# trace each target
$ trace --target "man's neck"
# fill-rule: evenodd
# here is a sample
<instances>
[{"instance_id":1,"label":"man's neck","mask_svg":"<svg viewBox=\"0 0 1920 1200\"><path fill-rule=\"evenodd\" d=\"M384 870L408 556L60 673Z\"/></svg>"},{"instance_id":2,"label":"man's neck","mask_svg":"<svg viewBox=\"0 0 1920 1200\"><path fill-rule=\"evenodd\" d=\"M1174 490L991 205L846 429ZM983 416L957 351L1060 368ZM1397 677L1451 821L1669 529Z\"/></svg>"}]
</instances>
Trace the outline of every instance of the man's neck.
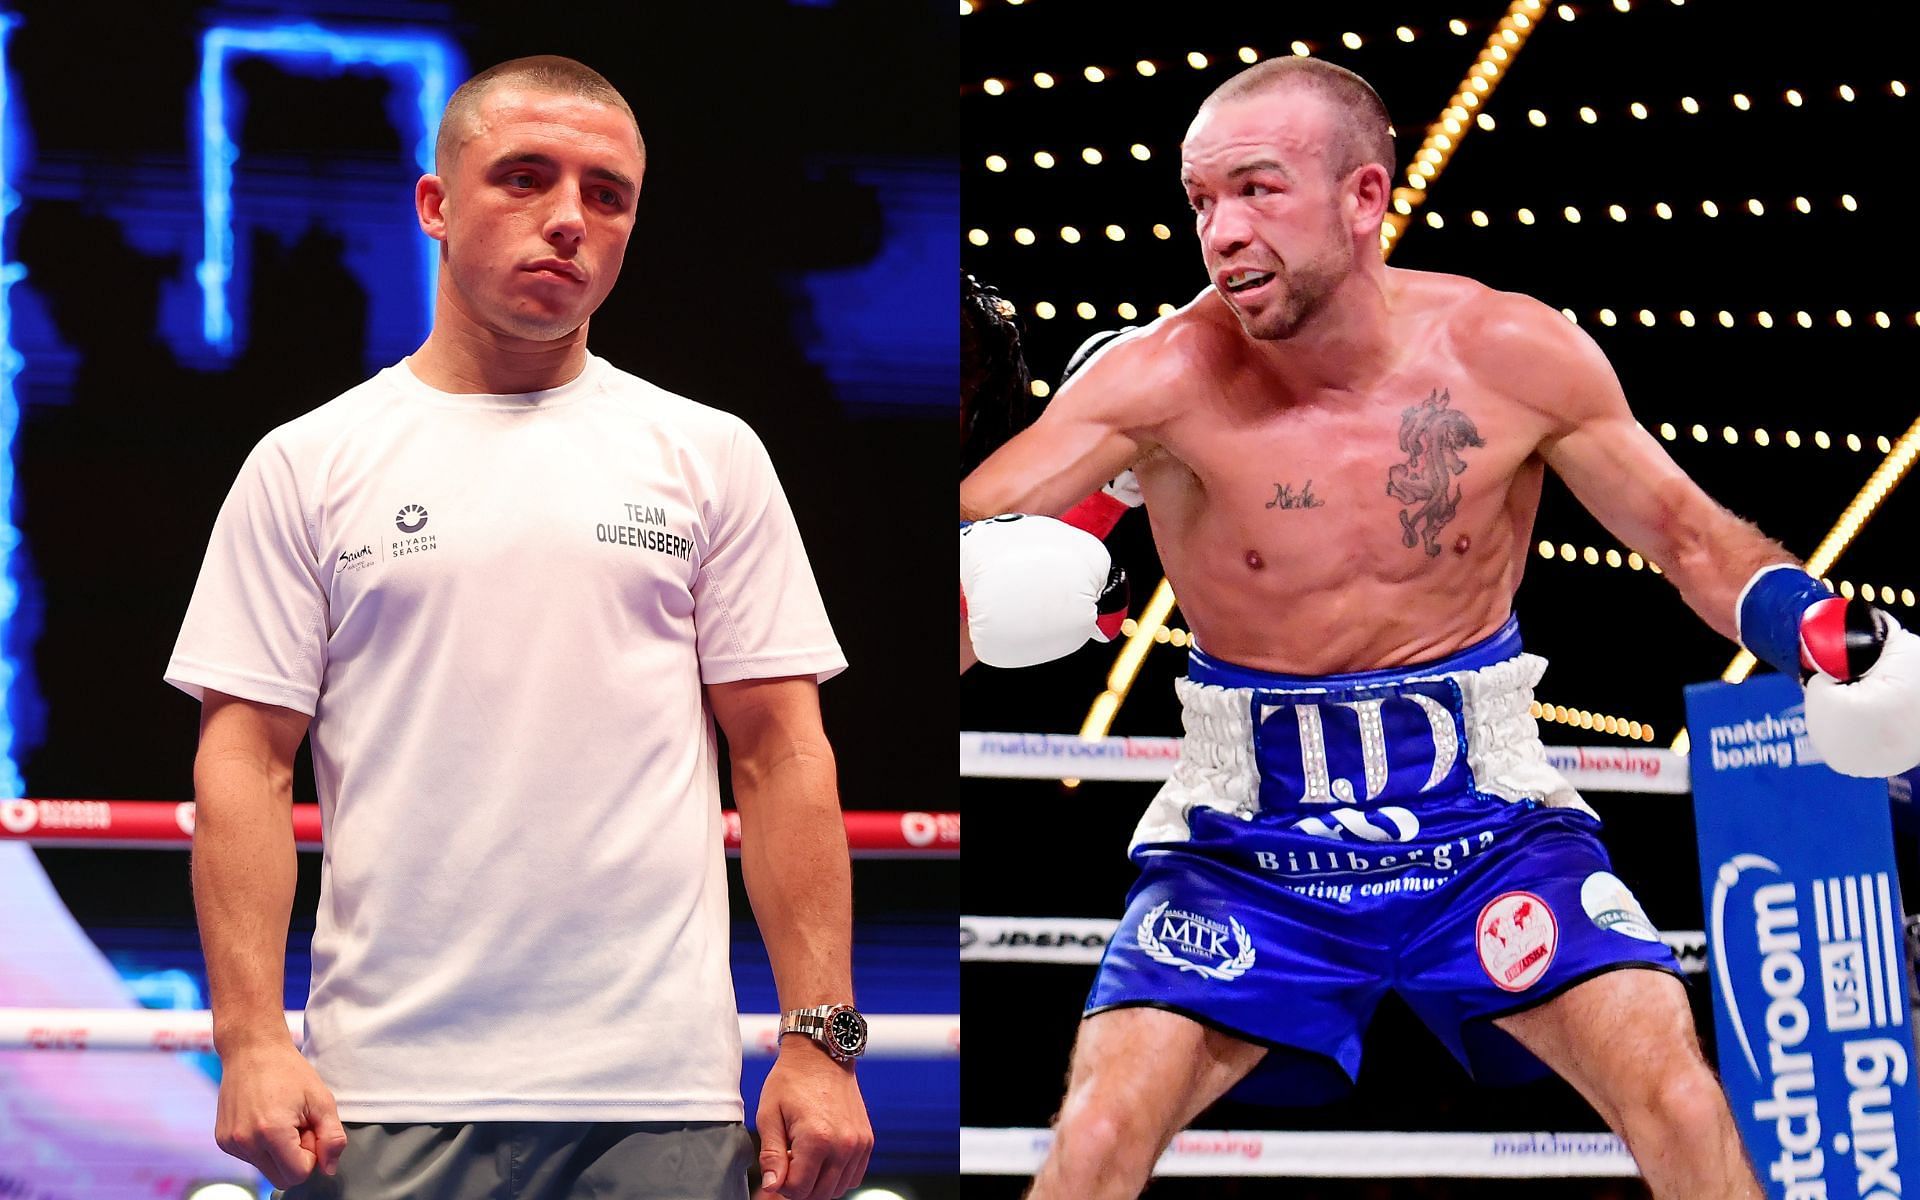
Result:
<instances>
[{"instance_id":1,"label":"man's neck","mask_svg":"<svg viewBox=\"0 0 1920 1200\"><path fill-rule=\"evenodd\" d=\"M438 321L425 342L408 360L413 373L430 387L449 393L514 395L548 390L568 383L579 376L586 365L586 324L561 338L547 343L504 338L487 331L467 329L456 322Z\"/></svg>"},{"instance_id":2,"label":"man's neck","mask_svg":"<svg viewBox=\"0 0 1920 1200\"><path fill-rule=\"evenodd\" d=\"M1310 322L1284 341L1258 343L1270 364L1296 394L1363 390L1399 367L1401 347L1397 346L1387 280L1383 270L1356 271Z\"/></svg>"}]
</instances>

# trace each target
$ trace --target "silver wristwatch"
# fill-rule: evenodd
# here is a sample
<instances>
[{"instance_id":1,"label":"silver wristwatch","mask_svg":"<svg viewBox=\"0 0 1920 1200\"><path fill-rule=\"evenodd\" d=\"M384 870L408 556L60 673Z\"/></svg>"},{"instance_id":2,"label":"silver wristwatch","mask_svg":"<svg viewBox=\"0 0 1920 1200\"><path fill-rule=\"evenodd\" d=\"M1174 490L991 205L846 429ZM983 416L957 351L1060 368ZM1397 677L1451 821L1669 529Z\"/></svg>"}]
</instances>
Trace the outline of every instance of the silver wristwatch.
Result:
<instances>
[{"instance_id":1,"label":"silver wristwatch","mask_svg":"<svg viewBox=\"0 0 1920 1200\"><path fill-rule=\"evenodd\" d=\"M818 1043L836 1062L849 1062L863 1054L867 1046L868 1028L866 1019L849 1004L829 1004L789 1011L783 1014L779 1028L779 1038L791 1033L798 1033Z\"/></svg>"}]
</instances>

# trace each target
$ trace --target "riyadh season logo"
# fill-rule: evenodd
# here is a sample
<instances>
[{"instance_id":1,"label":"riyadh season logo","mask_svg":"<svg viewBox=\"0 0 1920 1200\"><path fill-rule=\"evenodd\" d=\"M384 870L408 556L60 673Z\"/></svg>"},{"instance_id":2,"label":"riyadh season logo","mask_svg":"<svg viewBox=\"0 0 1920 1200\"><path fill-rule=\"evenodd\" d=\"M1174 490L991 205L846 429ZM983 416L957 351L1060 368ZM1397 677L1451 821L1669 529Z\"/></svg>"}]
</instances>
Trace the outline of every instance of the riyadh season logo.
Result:
<instances>
[{"instance_id":1,"label":"riyadh season logo","mask_svg":"<svg viewBox=\"0 0 1920 1200\"><path fill-rule=\"evenodd\" d=\"M1170 909L1170 901L1164 901L1144 915L1136 930L1136 941L1140 949L1157 962L1218 980L1231 981L1243 975L1255 962L1256 952L1247 929L1231 915L1226 925L1194 913ZM1232 950L1226 945L1229 935L1233 940Z\"/></svg>"},{"instance_id":2,"label":"riyadh season logo","mask_svg":"<svg viewBox=\"0 0 1920 1200\"><path fill-rule=\"evenodd\" d=\"M390 541L386 558L393 559L408 555L437 549L437 535L423 532L428 522L428 511L420 504L408 504L400 509L395 517L396 528L405 536Z\"/></svg>"}]
</instances>

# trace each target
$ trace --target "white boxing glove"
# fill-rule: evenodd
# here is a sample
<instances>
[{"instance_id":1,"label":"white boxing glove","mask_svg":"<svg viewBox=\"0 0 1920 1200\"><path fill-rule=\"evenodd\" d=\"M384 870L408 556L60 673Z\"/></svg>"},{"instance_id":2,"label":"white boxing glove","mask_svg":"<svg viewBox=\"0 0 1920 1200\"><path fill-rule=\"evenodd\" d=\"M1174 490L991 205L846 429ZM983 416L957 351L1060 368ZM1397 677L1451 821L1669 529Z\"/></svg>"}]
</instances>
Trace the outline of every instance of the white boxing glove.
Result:
<instances>
[{"instance_id":1,"label":"white boxing glove","mask_svg":"<svg viewBox=\"0 0 1920 1200\"><path fill-rule=\"evenodd\" d=\"M1842 682L1817 671L1807 681L1805 712L1809 738L1830 767L1843 774L1872 778L1887 778L1920 765L1920 638L1881 612L1886 624L1885 640L1874 663L1852 682Z\"/></svg>"},{"instance_id":2,"label":"white boxing glove","mask_svg":"<svg viewBox=\"0 0 1920 1200\"><path fill-rule=\"evenodd\" d=\"M980 661L995 667L1023 667L1050 661L1075 651L1089 639L1110 640L1124 614L1124 577L1112 567L1110 555L1098 537L1053 518L1028 515L1004 515L966 525L960 532L960 580L971 644ZM1118 615L1111 611L1116 591L1121 598Z\"/></svg>"}]
</instances>

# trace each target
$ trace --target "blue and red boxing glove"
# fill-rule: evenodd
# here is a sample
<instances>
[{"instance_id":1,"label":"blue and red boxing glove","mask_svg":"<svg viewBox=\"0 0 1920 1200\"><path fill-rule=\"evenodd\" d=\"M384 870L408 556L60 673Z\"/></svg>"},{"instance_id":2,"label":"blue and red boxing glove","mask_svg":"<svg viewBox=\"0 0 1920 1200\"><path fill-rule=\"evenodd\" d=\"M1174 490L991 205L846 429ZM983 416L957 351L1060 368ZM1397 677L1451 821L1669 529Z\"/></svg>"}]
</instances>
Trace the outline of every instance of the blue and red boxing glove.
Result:
<instances>
[{"instance_id":1,"label":"blue and red boxing glove","mask_svg":"<svg viewBox=\"0 0 1920 1200\"><path fill-rule=\"evenodd\" d=\"M1796 565L1781 563L1762 568L1745 585L1735 606L1740 642L1762 660L1805 681L1807 733L1830 767L1842 773L1865 777L1888 777L1920 766L1920 637L1906 630L1886 612L1862 601L1842 599Z\"/></svg>"}]
</instances>

